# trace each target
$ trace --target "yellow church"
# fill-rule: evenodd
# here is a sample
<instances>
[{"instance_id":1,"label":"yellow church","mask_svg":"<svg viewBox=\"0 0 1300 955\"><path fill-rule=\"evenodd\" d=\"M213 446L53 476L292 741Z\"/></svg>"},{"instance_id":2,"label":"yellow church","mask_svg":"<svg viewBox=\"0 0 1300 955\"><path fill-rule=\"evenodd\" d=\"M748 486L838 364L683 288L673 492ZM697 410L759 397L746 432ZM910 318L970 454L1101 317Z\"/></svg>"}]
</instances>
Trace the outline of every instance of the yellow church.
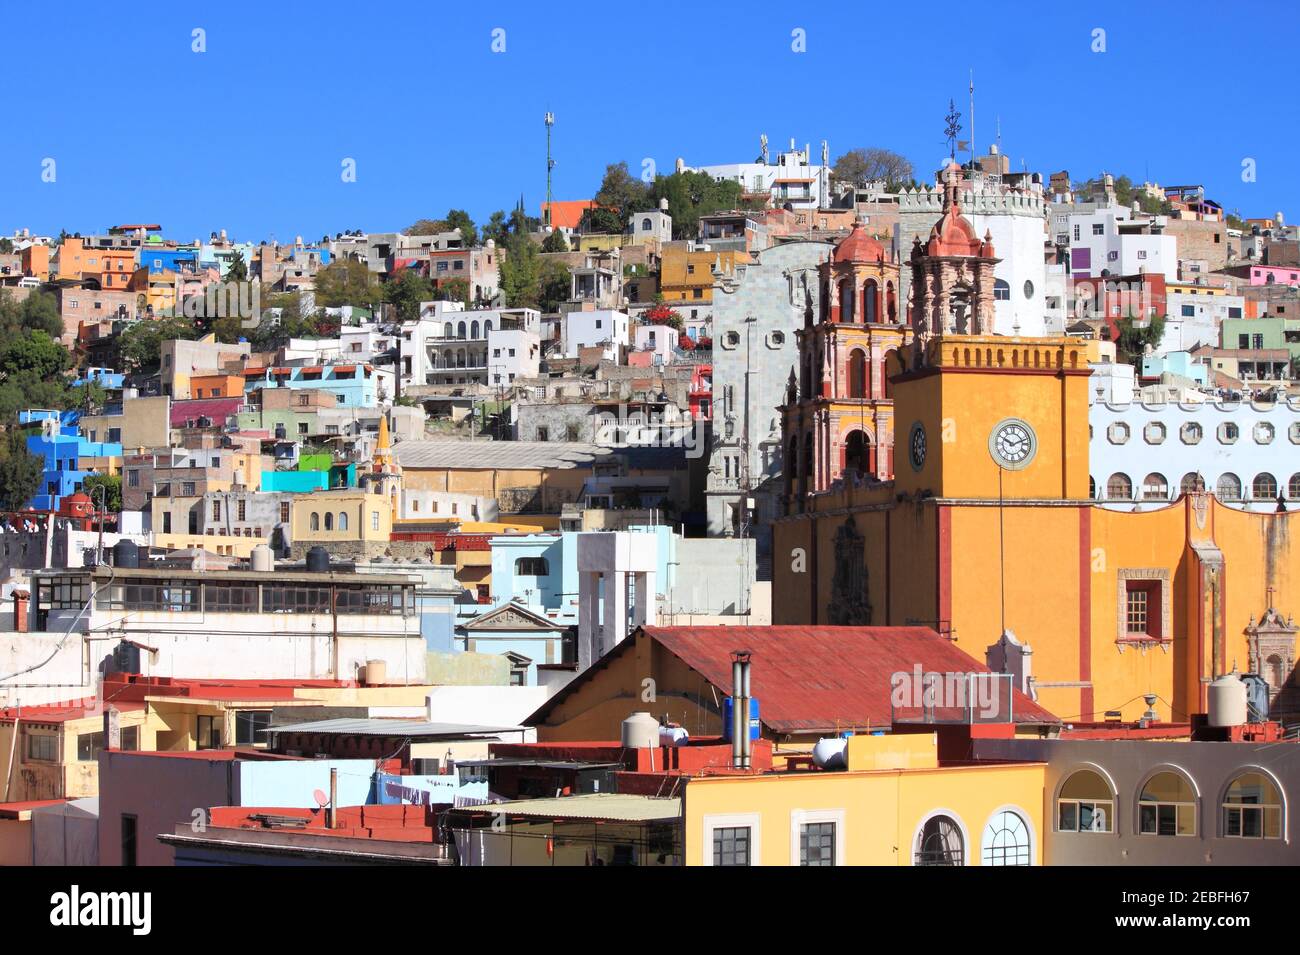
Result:
<instances>
[{"instance_id":1,"label":"yellow church","mask_svg":"<svg viewBox=\"0 0 1300 955\"><path fill-rule=\"evenodd\" d=\"M1206 685L1218 675L1263 659L1260 640L1272 641L1270 683L1288 682L1295 653L1291 615L1300 605L1295 572L1300 546L1290 533L1293 514L1251 512L1222 505L1211 493L1187 493L1163 509L1133 513L1102 509L1089 499L1088 342L1072 339L992 336L992 239L979 239L961 211L956 176L949 176L943 219L910 252L913 275L908 344L887 354L893 430L898 439L892 481L845 480L835 473L817 489L789 468L784 516L773 529L774 624L928 624L992 667L1015 675L1036 701L1066 721L1134 720L1152 707L1163 721L1184 722L1206 709ZM786 413L786 442L798 446L797 415Z\"/></svg>"}]
</instances>

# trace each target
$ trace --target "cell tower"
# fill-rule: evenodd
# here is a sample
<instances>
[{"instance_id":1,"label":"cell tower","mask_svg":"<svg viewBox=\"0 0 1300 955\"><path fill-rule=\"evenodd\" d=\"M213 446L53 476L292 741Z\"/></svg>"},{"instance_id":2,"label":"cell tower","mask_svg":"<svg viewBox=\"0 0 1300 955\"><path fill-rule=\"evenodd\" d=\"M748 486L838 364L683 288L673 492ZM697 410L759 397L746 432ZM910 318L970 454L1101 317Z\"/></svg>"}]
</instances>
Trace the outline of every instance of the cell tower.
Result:
<instances>
[{"instance_id":1,"label":"cell tower","mask_svg":"<svg viewBox=\"0 0 1300 955\"><path fill-rule=\"evenodd\" d=\"M551 152L551 130L554 124L554 114L549 111L545 113L544 121L547 133L547 168L546 201L544 225L549 228L551 223L553 197L552 190L552 171L555 165Z\"/></svg>"}]
</instances>

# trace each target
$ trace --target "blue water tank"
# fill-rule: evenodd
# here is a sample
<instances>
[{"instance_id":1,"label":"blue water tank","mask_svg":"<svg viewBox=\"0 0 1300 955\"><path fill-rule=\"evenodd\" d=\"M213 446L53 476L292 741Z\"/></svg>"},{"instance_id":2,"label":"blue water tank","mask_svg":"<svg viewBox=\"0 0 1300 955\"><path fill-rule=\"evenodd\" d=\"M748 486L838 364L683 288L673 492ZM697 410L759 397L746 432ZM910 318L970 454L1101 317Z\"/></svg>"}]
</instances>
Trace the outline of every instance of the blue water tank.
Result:
<instances>
[{"instance_id":1,"label":"blue water tank","mask_svg":"<svg viewBox=\"0 0 1300 955\"><path fill-rule=\"evenodd\" d=\"M758 740L761 735L759 700L750 697L750 740ZM723 711L723 738L729 742L732 738L732 729L733 721L732 717L734 704L731 696L724 698Z\"/></svg>"}]
</instances>

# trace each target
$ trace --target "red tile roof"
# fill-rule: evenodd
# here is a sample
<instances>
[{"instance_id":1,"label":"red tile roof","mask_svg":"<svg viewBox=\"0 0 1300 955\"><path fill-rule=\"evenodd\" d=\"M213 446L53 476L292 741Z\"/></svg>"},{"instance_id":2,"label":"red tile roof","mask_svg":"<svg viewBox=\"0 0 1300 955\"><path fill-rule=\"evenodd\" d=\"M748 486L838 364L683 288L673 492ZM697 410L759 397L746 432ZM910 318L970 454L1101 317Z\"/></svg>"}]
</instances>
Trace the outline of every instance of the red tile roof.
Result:
<instances>
[{"instance_id":1,"label":"red tile roof","mask_svg":"<svg viewBox=\"0 0 1300 955\"><path fill-rule=\"evenodd\" d=\"M765 726L776 733L807 733L849 728L888 727L891 723L891 677L898 672L912 672L918 663L924 673L988 673L989 669L928 627L735 626L704 626L696 627L645 627L643 633L704 677L722 695L731 695L732 650L751 650L751 692L759 703L759 718ZM1023 723L1059 723L1058 719L1018 690L1013 690L1013 720ZM536 724L557 702L604 668L596 666L562 690L528 720ZM629 651L636 639L628 639L606 657Z\"/></svg>"},{"instance_id":2,"label":"red tile roof","mask_svg":"<svg viewBox=\"0 0 1300 955\"><path fill-rule=\"evenodd\" d=\"M555 201L550 204L551 212L551 225L556 228L576 229L583 215L588 209L596 208L596 203L592 200L573 200L571 201ZM542 222L546 221L546 205L545 201L542 205Z\"/></svg>"}]
</instances>

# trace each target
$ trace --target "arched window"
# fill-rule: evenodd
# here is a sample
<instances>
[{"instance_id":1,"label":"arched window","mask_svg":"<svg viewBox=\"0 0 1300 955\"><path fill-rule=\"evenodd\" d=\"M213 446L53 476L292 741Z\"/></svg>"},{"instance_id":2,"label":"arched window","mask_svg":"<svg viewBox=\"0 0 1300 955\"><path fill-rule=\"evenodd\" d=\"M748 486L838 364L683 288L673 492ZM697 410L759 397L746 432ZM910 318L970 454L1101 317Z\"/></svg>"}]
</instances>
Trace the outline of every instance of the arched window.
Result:
<instances>
[{"instance_id":1,"label":"arched window","mask_svg":"<svg viewBox=\"0 0 1300 955\"><path fill-rule=\"evenodd\" d=\"M849 393L849 398L861 399L866 397L866 353L861 349L854 349L850 354L848 363Z\"/></svg>"},{"instance_id":2,"label":"arched window","mask_svg":"<svg viewBox=\"0 0 1300 955\"><path fill-rule=\"evenodd\" d=\"M483 331L485 336L492 331L492 324L491 320L485 320L483 324Z\"/></svg>"},{"instance_id":3,"label":"arched window","mask_svg":"<svg viewBox=\"0 0 1300 955\"><path fill-rule=\"evenodd\" d=\"M888 322L893 323L897 321L897 306L895 290L892 282L888 282L886 286L886 313Z\"/></svg>"},{"instance_id":4,"label":"arched window","mask_svg":"<svg viewBox=\"0 0 1300 955\"><path fill-rule=\"evenodd\" d=\"M873 324L879 322L878 291L878 283L873 280L868 280L864 286L863 295L863 311L864 321L869 324Z\"/></svg>"},{"instance_id":5,"label":"arched window","mask_svg":"<svg viewBox=\"0 0 1300 955\"><path fill-rule=\"evenodd\" d=\"M643 217L641 224L641 231L652 231L652 220L648 217Z\"/></svg>"},{"instance_id":6,"label":"arched window","mask_svg":"<svg viewBox=\"0 0 1300 955\"><path fill-rule=\"evenodd\" d=\"M479 324L477 320L471 321L470 332L470 337L473 339L479 339Z\"/></svg>"},{"instance_id":7,"label":"arched window","mask_svg":"<svg viewBox=\"0 0 1300 955\"><path fill-rule=\"evenodd\" d=\"M995 301L1010 301L1010 289L1009 285L1006 281L999 279L995 279L994 284L994 297Z\"/></svg>"},{"instance_id":8,"label":"arched window","mask_svg":"<svg viewBox=\"0 0 1300 955\"><path fill-rule=\"evenodd\" d=\"M311 512L309 520L309 526L311 531L320 531L320 520L318 512Z\"/></svg>"},{"instance_id":9,"label":"arched window","mask_svg":"<svg viewBox=\"0 0 1300 955\"><path fill-rule=\"evenodd\" d=\"M1290 477L1288 484L1288 497L1295 499L1300 499L1300 471Z\"/></svg>"},{"instance_id":10,"label":"arched window","mask_svg":"<svg viewBox=\"0 0 1300 955\"><path fill-rule=\"evenodd\" d=\"M1089 499L1096 499L1096 483L1094 478L1090 475L1089 480Z\"/></svg>"},{"instance_id":11,"label":"arched window","mask_svg":"<svg viewBox=\"0 0 1300 955\"><path fill-rule=\"evenodd\" d=\"M549 572L548 562L545 557L520 557L515 560L515 574L521 576L547 576Z\"/></svg>"},{"instance_id":12,"label":"arched window","mask_svg":"<svg viewBox=\"0 0 1300 955\"><path fill-rule=\"evenodd\" d=\"M348 531L348 516L346 512L340 512L338 516L337 525L338 531Z\"/></svg>"},{"instance_id":13,"label":"arched window","mask_svg":"<svg viewBox=\"0 0 1300 955\"><path fill-rule=\"evenodd\" d=\"M457 329L459 338L463 340L466 336L466 324L463 320L458 323L458 327Z\"/></svg>"},{"instance_id":14,"label":"arched window","mask_svg":"<svg viewBox=\"0 0 1300 955\"><path fill-rule=\"evenodd\" d=\"M1283 813L1281 796L1277 787L1269 777L1259 772L1246 772L1237 777L1228 787L1222 805L1223 837L1239 838L1281 839L1283 830Z\"/></svg>"},{"instance_id":15,"label":"arched window","mask_svg":"<svg viewBox=\"0 0 1300 955\"><path fill-rule=\"evenodd\" d=\"M1228 472L1221 475L1217 481L1215 493L1219 500L1233 502L1241 500L1242 492L1242 487L1240 479L1234 473Z\"/></svg>"},{"instance_id":16,"label":"arched window","mask_svg":"<svg viewBox=\"0 0 1300 955\"><path fill-rule=\"evenodd\" d=\"M855 430L848 435L845 445L845 453L844 470L846 474L854 473L865 476L869 471L869 440L861 430Z\"/></svg>"},{"instance_id":17,"label":"arched window","mask_svg":"<svg viewBox=\"0 0 1300 955\"><path fill-rule=\"evenodd\" d=\"M960 827L955 820L946 815L936 815L926 821L917 836L914 851L914 866L960 866L965 864L965 852L964 841Z\"/></svg>"},{"instance_id":18,"label":"arched window","mask_svg":"<svg viewBox=\"0 0 1300 955\"><path fill-rule=\"evenodd\" d=\"M1275 477L1271 474L1265 472L1257 475L1254 479L1252 487L1252 495L1255 500L1268 501L1276 499L1278 495L1278 486Z\"/></svg>"},{"instance_id":19,"label":"arched window","mask_svg":"<svg viewBox=\"0 0 1300 955\"><path fill-rule=\"evenodd\" d=\"M981 864L991 866L1032 866L1032 850L1030 832L1027 822L1017 811L1004 810L995 814L984 829L981 846Z\"/></svg>"},{"instance_id":20,"label":"arched window","mask_svg":"<svg viewBox=\"0 0 1300 955\"><path fill-rule=\"evenodd\" d=\"M329 512L326 512L324 518L324 527L327 532L333 530L333 514Z\"/></svg>"},{"instance_id":21,"label":"arched window","mask_svg":"<svg viewBox=\"0 0 1300 955\"><path fill-rule=\"evenodd\" d=\"M453 328L452 323L446 322L444 325L444 338L451 338L453 335Z\"/></svg>"},{"instance_id":22,"label":"arched window","mask_svg":"<svg viewBox=\"0 0 1300 955\"><path fill-rule=\"evenodd\" d=\"M1107 481L1107 500L1133 500L1133 489L1131 479L1123 473L1113 473Z\"/></svg>"},{"instance_id":23,"label":"arched window","mask_svg":"<svg viewBox=\"0 0 1300 955\"><path fill-rule=\"evenodd\" d=\"M1062 787L1057 800L1057 830L1063 832L1112 832L1114 813L1114 794L1104 778L1095 771L1083 769L1077 771L1070 776Z\"/></svg>"},{"instance_id":24,"label":"arched window","mask_svg":"<svg viewBox=\"0 0 1300 955\"><path fill-rule=\"evenodd\" d=\"M1205 484L1204 477L1200 474L1196 472L1189 472L1183 476L1180 482L1180 494L1186 494L1205 491Z\"/></svg>"},{"instance_id":25,"label":"arched window","mask_svg":"<svg viewBox=\"0 0 1300 955\"><path fill-rule=\"evenodd\" d=\"M799 477L799 470L798 447L797 438L791 437L789 444L787 468L790 481L788 485L790 490L793 491L793 481Z\"/></svg>"},{"instance_id":26,"label":"arched window","mask_svg":"<svg viewBox=\"0 0 1300 955\"><path fill-rule=\"evenodd\" d=\"M1147 475L1144 479L1142 487L1142 501L1163 501L1168 499L1168 482L1163 475L1154 472Z\"/></svg>"},{"instance_id":27,"label":"arched window","mask_svg":"<svg viewBox=\"0 0 1300 955\"><path fill-rule=\"evenodd\" d=\"M854 312L855 298L852 283L846 280L840 283L839 289L840 321L846 323L854 322Z\"/></svg>"},{"instance_id":28,"label":"arched window","mask_svg":"<svg viewBox=\"0 0 1300 955\"><path fill-rule=\"evenodd\" d=\"M1138 812L1140 833L1148 835L1173 836L1194 836L1196 832L1196 797L1190 782L1180 774L1172 771L1156 773L1144 786L1139 797Z\"/></svg>"}]
</instances>

